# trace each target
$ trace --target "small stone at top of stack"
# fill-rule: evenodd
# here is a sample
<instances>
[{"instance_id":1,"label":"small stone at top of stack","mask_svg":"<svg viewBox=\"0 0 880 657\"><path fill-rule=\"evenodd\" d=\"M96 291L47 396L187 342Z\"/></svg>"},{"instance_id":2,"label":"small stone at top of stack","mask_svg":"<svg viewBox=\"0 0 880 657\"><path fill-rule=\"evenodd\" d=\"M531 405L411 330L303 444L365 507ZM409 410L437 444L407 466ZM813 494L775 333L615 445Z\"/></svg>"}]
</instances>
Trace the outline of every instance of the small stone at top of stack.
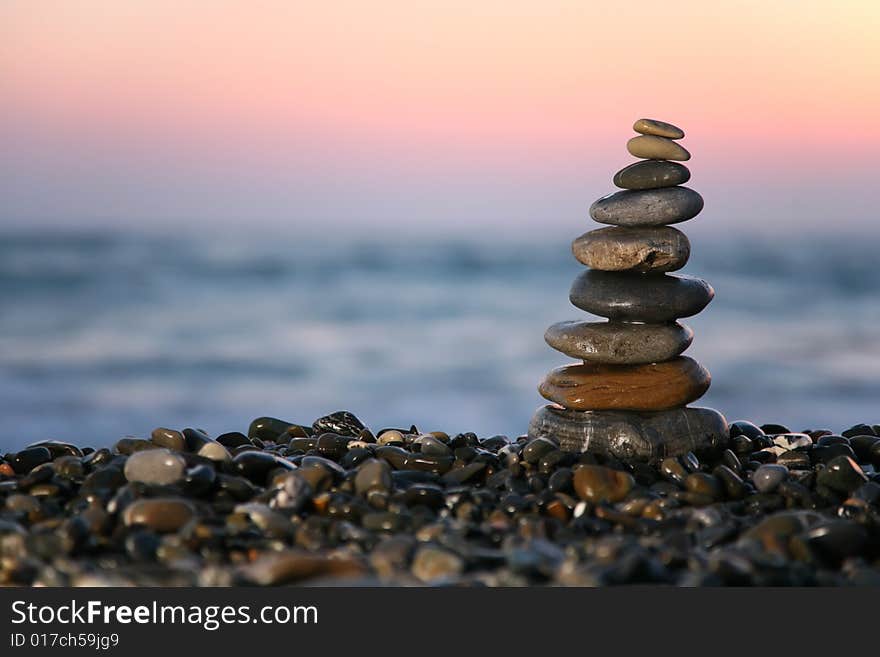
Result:
<instances>
[{"instance_id":1,"label":"small stone at top of stack","mask_svg":"<svg viewBox=\"0 0 880 657\"><path fill-rule=\"evenodd\" d=\"M679 162L690 160L690 153L677 142L685 133L671 123L641 118L633 126L638 135L627 141L627 151L642 159L618 171L612 181L623 190L598 199L590 208L591 218L610 227L593 230L575 239L571 248L576 258L589 268L573 282L569 300L580 309L607 318L607 322L561 322L550 327L544 336L550 347L584 362L552 370L538 389L543 396L558 405L541 407L531 422L529 434L555 437L564 448L612 453L616 456L651 460L672 453L714 450L726 439L726 420L715 410L685 407L705 393L710 383L709 373L693 359L681 355L693 340L693 331L675 320L697 314L712 300L715 291L702 279L668 274L685 266L691 252L687 236L670 226L693 218L704 208L701 195L682 185L690 179L690 171Z\"/></svg>"}]
</instances>

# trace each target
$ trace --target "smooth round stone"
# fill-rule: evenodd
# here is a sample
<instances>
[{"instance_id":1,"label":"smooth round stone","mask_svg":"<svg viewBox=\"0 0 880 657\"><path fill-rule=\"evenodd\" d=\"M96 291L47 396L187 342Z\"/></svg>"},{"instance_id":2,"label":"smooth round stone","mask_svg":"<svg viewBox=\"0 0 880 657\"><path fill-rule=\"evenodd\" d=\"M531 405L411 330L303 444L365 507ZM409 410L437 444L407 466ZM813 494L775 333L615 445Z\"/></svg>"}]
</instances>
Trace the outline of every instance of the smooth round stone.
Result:
<instances>
[{"instance_id":1,"label":"smooth round stone","mask_svg":"<svg viewBox=\"0 0 880 657\"><path fill-rule=\"evenodd\" d=\"M354 479L354 483L355 491L361 495L365 495L370 492L376 490L387 492L391 490L393 484L390 465L386 461L378 459L369 459L359 466Z\"/></svg>"},{"instance_id":2,"label":"smooth round stone","mask_svg":"<svg viewBox=\"0 0 880 657\"><path fill-rule=\"evenodd\" d=\"M691 173L684 165L664 160L643 160L631 164L617 172L613 178L613 184L618 187L629 190L639 190L654 189L682 185L690 179Z\"/></svg>"},{"instance_id":3,"label":"smooth round stone","mask_svg":"<svg viewBox=\"0 0 880 657\"><path fill-rule=\"evenodd\" d=\"M665 362L626 366L605 365L593 363L561 367L550 372L539 387L540 395L571 410L621 410L654 411L679 407L698 399L708 390L711 380L709 372L690 357L681 356Z\"/></svg>"},{"instance_id":4,"label":"smooth round stone","mask_svg":"<svg viewBox=\"0 0 880 657\"><path fill-rule=\"evenodd\" d=\"M580 499L596 504L609 502L614 503L623 500L635 485L635 480L629 473L597 465L583 465L574 471L573 487Z\"/></svg>"},{"instance_id":5,"label":"smooth round stone","mask_svg":"<svg viewBox=\"0 0 880 657\"><path fill-rule=\"evenodd\" d=\"M606 271L632 271L644 273L659 273L677 270L685 266L690 254L690 244L688 238L677 229L665 226L653 227L623 227L615 226L591 231L577 238L572 245L572 252L578 261L591 268Z\"/></svg>"},{"instance_id":6,"label":"smooth round stone","mask_svg":"<svg viewBox=\"0 0 880 657\"><path fill-rule=\"evenodd\" d=\"M636 121L633 126L634 131L646 135L653 135L675 140L683 138L685 135L684 131L670 123L653 119L641 118Z\"/></svg>"},{"instance_id":7,"label":"smooth round stone","mask_svg":"<svg viewBox=\"0 0 880 657\"><path fill-rule=\"evenodd\" d=\"M534 464L539 462L543 456L550 452L559 449L556 443L546 438L538 438L531 441L524 446L522 453L522 458L525 462Z\"/></svg>"},{"instance_id":8,"label":"smooth round stone","mask_svg":"<svg viewBox=\"0 0 880 657\"><path fill-rule=\"evenodd\" d=\"M615 320L661 323L695 315L704 309L714 296L714 291L708 283L695 277L678 275L647 275L631 273L588 270L577 276L571 287L570 300L573 305L590 313Z\"/></svg>"},{"instance_id":9,"label":"smooth round stone","mask_svg":"<svg viewBox=\"0 0 880 657\"><path fill-rule=\"evenodd\" d=\"M780 484L788 478L789 474L788 468L782 465L774 464L763 464L752 474L752 480L757 490L762 493L770 493L776 490Z\"/></svg>"},{"instance_id":10,"label":"smooth round stone","mask_svg":"<svg viewBox=\"0 0 880 657\"><path fill-rule=\"evenodd\" d=\"M165 448L156 449L137 452L128 457L125 464L124 473L127 480L131 482L138 482L157 485L170 485L179 481L184 477L186 469L186 462L184 458Z\"/></svg>"},{"instance_id":11,"label":"smooth round stone","mask_svg":"<svg viewBox=\"0 0 880 657\"><path fill-rule=\"evenodd\" d=\"M186 442L181 432L163 427L160 427L153 430L151 434L151 439L153 443L171 450L181 452L186 450Z\"/></svg>"},{"instance_id":12,"label":"smooth round stone","mask_svg":"<svg viewBox=\"0 0 880 657\"><path fill-rule=\"evenodd\" d=\"M545 340L549 346L571 357L589 362L616 365L623 365L659 362L674 358L686 350L691 344L694 334L691 328L677 323L657 324L638 324L622 322L599 322L565 321L550 326L545 333Z\"/></svg>"},{"instance_id":13,"label":"smooth round stone","mask_svg":"<svg viewBox=\"0 0 880 657\"><path fill-rule=\"evenodd\" d=\"M195 510L192 504L186 500L178 498L152 498L150 499L139 499L128 506L123 513L123 519L126 526L142 525L160 533L177 531L191 520L195 515Z\"/></svg>"},{"instance_id":14,"label":"smooth round stone","mask_svg":"<svg viewBox=\"0 0 880 657\"><path fill-rule=\"evenodd\" d=\"M597 199L591 206L589 212L591 217L599 223L630 227L647 226L659 226L683 222L695 217L704 207L702 196L688 187L676 186L659 189L633 190L625 190L612 193Z\"/></svg>"},{"instance_id":15,"label":"smooth round stone","mask_svg":"<svg viewBox=\"0 0 880 657\"><path fill-rule=\"evenodd\" d=\"M720 480L716 477L710 474L702 472L697 472L687 475L685 481L685 486L687 491L713 500L717 500L723 497L724 488Z\"/></svg>"},{"instance_id":16,"label":"smooth round stone","mask_svg":"<svg viewBox=\"0 0 880 657\"><path fill-rule=\"evenodd\" d=\"M817 475L817 483L840 493L848 494L857 489L869 479L853 459L844 455L833 457Z\"/></svg>"},{"instance_id":17,"label":"smooth round stone","mask_svg":"<svg viewBox=\"0 0 880 657\"><path fill-rule=\"evenodd\" d=\"M565 409L555 405L547 405L538 409L530 422L528 434L530 438L551 437L559 442L561 449L577 452L590 452L612 456L624 460L659 461L668 456L693 452L698 455L711 455L723 450L728 440L728 423L721 414L710 408L682 408L650 413L623 411L578 411Z\"/></svg>"},{"instance_id":18,"label":"smooth round stone","mask_svg":"<svg viewBox=\"0 0 880 657\"><path fill-rule=\"evenodd\" d=\"M686 161L690 159L690 154L684 147L668 138L652 135L642 135L631 138L627 143L627 151L635 157L647 159L660 160Z\"/></svg>"}]
</instances>

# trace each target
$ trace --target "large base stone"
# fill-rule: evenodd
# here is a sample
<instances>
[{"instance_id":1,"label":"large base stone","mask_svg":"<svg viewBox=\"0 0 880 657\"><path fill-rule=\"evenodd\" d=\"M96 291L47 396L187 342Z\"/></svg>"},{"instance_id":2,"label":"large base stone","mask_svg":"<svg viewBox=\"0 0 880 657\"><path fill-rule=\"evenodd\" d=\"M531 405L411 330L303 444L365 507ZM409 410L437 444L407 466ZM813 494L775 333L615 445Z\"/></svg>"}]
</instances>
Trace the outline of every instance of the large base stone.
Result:
<instances>
[{"instance_id":1,"label":"large base stone","mask_svg":"<svg viewBox=\"0 0 880 657\"><path fill-rule=\"evenodd\" d=\"M624 460L657 461L667 456L683 454L691 451L699 456L718 452L724 448L728 440L728 425L723 415L710 408L688 407L656 412L608 411L572 411L553 404L538 409L531 421L528 432L530 438L545 437L555 439L563 450L580 452L585 451L610 455Z\"/></svg>"}]
</instances>

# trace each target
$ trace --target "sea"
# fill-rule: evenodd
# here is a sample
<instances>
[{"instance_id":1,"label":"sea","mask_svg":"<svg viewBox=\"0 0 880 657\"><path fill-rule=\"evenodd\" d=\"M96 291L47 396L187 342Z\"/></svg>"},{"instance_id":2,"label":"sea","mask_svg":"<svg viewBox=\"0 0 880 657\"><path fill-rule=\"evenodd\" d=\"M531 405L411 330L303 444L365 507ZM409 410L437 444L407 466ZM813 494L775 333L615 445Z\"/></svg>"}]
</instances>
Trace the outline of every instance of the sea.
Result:
<instances>
[{"instance_id":1,"label":"sea","mask_svg":"<svg viewBox=\"0 0 880 657\"><path fill-rule=\"evenodd\" d=\"M568 288L582 267L572 258L568 239L347 237L341 230L327 237L140 234L130 231L18 231L0 233L0 452L15 450L31 442L49 438L95 446L108 445L123 436L147 436L154 427L199 427L212 434L245 430L254 417L269 415L304 424L335 410L348 409L374 429L394 426L514 437L525 433L529 418L542 401L535 388L547 370L572 361L543 343L544 330L555 321L588 317L568 303ZM838 431L858 422L880 422L880 238L813 237L741 241L701 236L684 272L708 279L717 296L702 314L686 321L697 333L689 354L712 371L712 387L700 403L718 408L730 419L783 423L795 430L823 427Z\"/></svg>"}]
</instances>

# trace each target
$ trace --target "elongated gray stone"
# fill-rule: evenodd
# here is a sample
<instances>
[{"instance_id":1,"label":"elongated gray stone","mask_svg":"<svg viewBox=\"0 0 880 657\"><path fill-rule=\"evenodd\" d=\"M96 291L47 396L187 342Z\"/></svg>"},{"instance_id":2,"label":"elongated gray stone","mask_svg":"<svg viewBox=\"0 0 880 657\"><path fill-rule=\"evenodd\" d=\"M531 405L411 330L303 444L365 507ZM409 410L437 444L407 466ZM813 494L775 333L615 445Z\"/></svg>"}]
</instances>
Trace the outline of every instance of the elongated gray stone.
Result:
<instances>
[{"instance_id":1,"label":"elongated gray stone","mask_svg":"<svg viewBox=\"0 0 880 657\"><path fill-rule=\"evenodd\" d=\"M690 179L690 172L684 165L670 161L660 160L646 160L633 163L617 172L612 181L618 187L630 190L639 190L661 188L682 185Z\"/></svg>"},{"instance_id":2,"label":"elongated gray stone","mask_svg":"<svg viewBox=\"0 0 880 657\"><path fill-rule=\"evenodd\" d=\"M655 119L641 118L634 123L633 128L636 132L647 135L653 135L675 140L683 138L685 134L683 130L673 124Z\"/></svg>"},{"instance_id":3,"label":"elongated gray stone","mask_svg":"<svg viewBox=\"0 0 880 657\"><path fill-rule=\"evenodd\" d=\"M571 248L576 259L591 268L606 271L633 271L645 273L653 272L658 273L678 270L686 264L690 254L690 243L685 234L670 226L642 227L626 227L615 226L590 231L574 240Z\"/></svg>"},{"instance_id":4,"label":"elongated gray stone","mask_svg":"<svg viewBox=\"0 0 880 657\"><path fill-rule=\"evenodd\" d=\"M553 348L569 356L586 362L616 365L642 364L666 361L679 355L689 347L693 339L693 329L677 323L661 324L639 324L620 322L600 322L566 321L557 323L548 328L545 334L545 340Z\"/></svg>"},{"instance_id":5,"label":"elongated gray stone","mask_svg":"<svg viewBox=\"0 0 880 657\"><path fill-rule=\"evenodd\" d=\"M538 409L530 424L528 433L530 438L546 437L557 441L563 450L578 452L585 451L613 456L620 459L655 462L669 456L693 452L699 456L719 453L728 442L728 427L726 419L718 412L710 408L688 407L656 412L608 411L571 411L555 405L547 405Z\"/></svg>"},{"instance_id":6,"label":"elongated gray stone","mask_svg":"<svg viewBox=\"0 0 880 657\"><path fill-rule=\"evenodd\" d=\"M573 305L588 312L614 320L661 323L697 314L713 299L714 291L710 285L701 279L689 276L665 274L654 275L620 272L606 272L595 270L587 270L576 278L571 287L570 300Z\"/></svg>"},{"instance_id":7,"label":"elongated gray stone","mask_svg":"<svg viewBox=\"0 0 880 657\"><path fill-rule=\"evenodd\" d=\"M696 192L687 187L676 186L657 189L635 190L624 190L607 195L594 202L590 208L590 216L599 223L623 226L658 226L679 223L695 217L703 208L703 198Z\"/></svg>"},{"instance_id":8,"label":"elongated gray stone","mask_svg":"<svg viewBox=\"0 0 880 657\"><path fill-rule=\"evenodd\" d=\"M676 142L670 139L654 135L640 135L630 139L627 143L627 149L631 155L640 158L660 160L671 160L686 161L690 159L690 154L686 149Z\"/></svg>"}]
</instances>

